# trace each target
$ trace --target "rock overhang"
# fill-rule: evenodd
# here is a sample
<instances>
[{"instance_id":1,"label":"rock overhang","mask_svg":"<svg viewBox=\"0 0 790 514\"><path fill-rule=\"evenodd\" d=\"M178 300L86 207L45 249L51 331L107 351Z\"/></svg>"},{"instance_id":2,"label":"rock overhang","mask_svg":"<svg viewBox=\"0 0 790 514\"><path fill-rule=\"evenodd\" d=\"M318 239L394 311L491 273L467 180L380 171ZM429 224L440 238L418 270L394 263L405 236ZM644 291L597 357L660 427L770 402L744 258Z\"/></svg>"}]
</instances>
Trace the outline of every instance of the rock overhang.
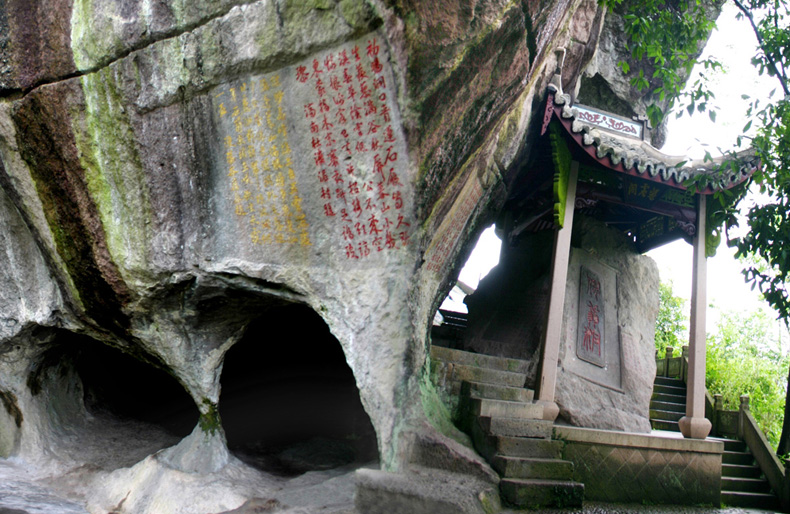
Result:
<instances>
[{"instance_id":1,"label":"rock overhang","mask_svg":"<svg viewBox=\"0 0 790 514\"><path fill-rule=\"evenodd\" d=\"M73 4L69 43L75 65L69 72L19 82L3 107L3 178L64 298L59 316L104 340L128 340L161 359L189 390L198 406L218 401L218 367L258 307L269 299L307 304L325 320L342 346L378 435L384 465L396 469L409 459L398 447L399 434L422 428L432 404L424 373L429 321L446 285L480 226L504 200L506 180L534 137L534 106L543 93L552 62L551 46L567 44L573 19L601 17L595 2L556 3L536 12L534 7L503 2L430 20L433 25L470 27L454 33L459 39L437 41L434 33L420 32L420 19L398 14L399 5L359 2L297 4L260 1L197 4L181 12L145 13L131 9L120 18L81 1ZM338 65L344 53L354 64L348 71L356 95L371 94L372 105L360 104L360 117L371 116L353 139L367 148L367 158L330 152L328 144L341 149L342 134L338 91L349 101L349 83ZM34 99L53 113L37 121L49 134L61 133L52 146L32 147L33 133L19 114ZM37 162L53 149L64 158L43 168ZM355 171L371 179L349 190ZM591 23L588 40L593 46L600 28ZM370 81L363 92L357 63ZM56 195L49 177L64 179ZM259 194L270 216L260 215ZM438 63L415 57L439 55ZM355 218L354 194L362 212ZM344 208L352 223L341 222ZM333 77L344 85L334 91ZM371 152L377 132L379 148ZM386 88L376 88L379 75ZM402 218L385 215L400 210Z\"/></svg>"}]
</instances>

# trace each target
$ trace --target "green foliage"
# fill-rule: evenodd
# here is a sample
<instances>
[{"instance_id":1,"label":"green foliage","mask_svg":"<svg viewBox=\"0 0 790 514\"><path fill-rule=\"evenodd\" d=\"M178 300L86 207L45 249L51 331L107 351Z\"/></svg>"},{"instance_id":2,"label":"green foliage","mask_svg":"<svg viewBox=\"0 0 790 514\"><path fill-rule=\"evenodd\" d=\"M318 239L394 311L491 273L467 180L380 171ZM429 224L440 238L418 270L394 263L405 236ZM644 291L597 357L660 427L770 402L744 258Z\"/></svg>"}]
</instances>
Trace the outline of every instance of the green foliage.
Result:
<instances>
[{"instance_id":1,"label":"green foliage","mask_svg":"<svg viewBox=\"0 0 790 514\"><path fill-rule=\"evenodd\" d=\"M787 99L783 99L763 109L757 116L762 125L753 141L753 145L762 163L761 173L756 178L762 192L771 196L769 201L751 208L747 215L748 233L734 241L740 257L755 256L763 265L749 265L744 272L746 279L759 288L766 300L786 322L790 317L790 302L787 287L790 276L790 204L790 105Z\"/></svg>"},{"instance_id":2,"label":"green foliage","mask_svg":"<svg viewBox=\"0 0 790 514\"><path fill-rule=\"evenodd\" d=\"M775 449L781 435L786 389L787 370L790 361L772 331L777 325L763 309L747 314L736 312L723 313L717 325L716 332L708 335L707 348L706 383L709 393L722 393L725 409L738 410L741 394L750 395L750 409L758 424Z\"/></svg>"},{"instance_id":3,"label":"green foliage","mask_svg":"<svg viewBox=\"0 0 790 514\"><path fill-rule=\"evenodd\" d=\"M744 133L756 122L758 133L752 140L752 145L761 162L761 169L753 176L762 193L769 195L769 200L750 209L747 215L749 231L746 235L732 240L730 244L737 247L739 257L752 257L744 272L747 281L758 287L766 300L786 323L790 320L790 302L787 285L790 278L790 163L790 92L788 86L787 68L790 63L790 11L785 3L765 0L732 0L751 25L759 43L759 49L751 61L760 73L775 77L784 94L783 98L753 99L747 113L749 120L743 128Z\"/></svg>"},{"instance_id":4,"label":"green foliage","mask_svg":"<svg viewBox=\"0 0 790 514\"><path fill-rule=\"evenodd\" d=\"M650 90L654 98L662 103L666 98L670 110L677 99L682 97L689 113L706 111L713 95L707 86L706 80L710 73L704 74L694 85L691 91L684 92L687 78L693 67L702 45L715 25L708 17L705 3L699 0L600 0L601 4L623 15L629 50L634 63L640 64L639 69L632 69L628 62L622 61L617 65L623 73L631 76L631 85L641 91ZM651 104L645 113L655 126L662 121L666 114L657 104ZM708 72L723 68L716 59L707 59L702 62Z\"/></svg>"},{"instance_id":5,"label":"green foliage","mask_svg":"<svg viewBox=\"0 0 790 514\"><path fill-rule=\"evenodd\" d=\"M688 325L684 309L685 305L685 300L674 295L672 283L662 283L659 288L660 294L659 310L656 322L655 343L659 358L665 357L666 347L673 347L676 351L675 355L679 356L680 348L687 343Z\"/></svg>"}]
</instances>

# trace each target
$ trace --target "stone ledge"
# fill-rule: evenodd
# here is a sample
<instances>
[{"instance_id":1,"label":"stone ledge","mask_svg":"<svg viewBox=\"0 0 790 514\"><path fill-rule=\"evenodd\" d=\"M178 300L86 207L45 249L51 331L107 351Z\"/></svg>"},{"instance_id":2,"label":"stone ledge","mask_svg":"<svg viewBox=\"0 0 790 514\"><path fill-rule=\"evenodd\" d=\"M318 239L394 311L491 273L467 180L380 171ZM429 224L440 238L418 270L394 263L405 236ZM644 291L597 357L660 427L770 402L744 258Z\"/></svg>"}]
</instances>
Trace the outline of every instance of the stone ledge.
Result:
<instances>
[{"instance_id":1,"label":"stone ledge","mask_svg":"<svg viewBox=\"0 0 790 514\"><path fill-rule=\"evenodd\" d=\"M724 450L724 445L721 441L687 439L679 437L670 437L594 429L565 426L554 426L554 437L571 442L658 450L721 454Z\"/></svg>"}]
</instances>

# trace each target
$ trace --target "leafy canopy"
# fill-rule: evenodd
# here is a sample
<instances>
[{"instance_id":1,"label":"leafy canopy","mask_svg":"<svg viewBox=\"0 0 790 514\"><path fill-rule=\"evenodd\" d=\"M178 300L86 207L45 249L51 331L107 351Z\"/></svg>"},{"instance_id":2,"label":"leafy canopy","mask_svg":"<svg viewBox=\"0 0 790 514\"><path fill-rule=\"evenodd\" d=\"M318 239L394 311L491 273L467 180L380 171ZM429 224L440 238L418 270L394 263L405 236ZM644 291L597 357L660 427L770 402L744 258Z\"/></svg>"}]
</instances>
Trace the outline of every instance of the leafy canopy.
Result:
<instances>
[{"instance_id":1,"label":"leafy canopy","mask_svg":"<svg viewBox=\"0 0 790 514\"><path fill-rule=\"evenodd\" d=\"M626 0L601 0L602 5L623 15L627 46L634 63L640 64L633 70L628 61L622 60L617 64L624 74L631 76L630 83L640 91L648 91L657 102L669 101L666 112L655 103L648 107L646 114L653 125L658 125L673 107L678 99L682 100L689 113L706 111L713 94L709 89L704 76L698 79L691 90L684 91L687 79L710 32L715 26L710 13L711 5L697 0L679 0L675 1L651 0L630 1ZM721 63L713 58L701 61L707 70L723 69ZM715 111L710 110L709 114L715 122Z\"/></svg>"},{"instance_id":2,"label":"leafy canopy","mask_svg":"<svg viewBox=\"0 0 790 514\"><path fill-rule=\"evenodd\" d=\"M767 437L774 448L778 445L782 428L786 391L786 375L790 360L781 347L781 340L771 332L775 327L767 313L763 309L751 313L729 312L722 313L714 332L708 335L706 350L706 387L712 393L722 393L725 409L735 410L739 409L740 395L748 394L751 400L750 409L758 425Z\"/></svg>"},{"instance_id":3,"label":"leafy canopy","mask_svg":"<svg viewBox=\"0 0 790 514\"><path fill-rule=\"evenodd\" d=\"M784 2L778 2L761 0L743 1L733 0L752 27L757 37L759 48L752 61L760 73L775 78L784 95L775 100L770 99L761 106L760 99L753 100L748 112L750 118L743 130L747 131L755 120L759 127L752 145L761 161L761 169L754 178L762 193L768 195L769 200L751 208L746 215L749 230L746 235L732 240L731 244L737 247L739 257L755 256L744 271L746 279L759 288L766 300L779 314L786 324L790 318L790 300L787 287L790 274L790 93L788 87L787 70L790 60L790 12Z\"/></svg>"},{"instance_id":4,"label":"leafy canopy","mask_svg":"<svg viewBox=\"0 0 790 514\"><path fill-rule=\"evenodd\" d=\"M749 138L762 166L752 179L769 199L750 208L746 216L747 234L728 238L728 244L737 247L737 255L748 263L744 271L746 280L759 289L768 303L776 310L786 325L790 325L790 179L790 90L787 73L790 66L790 10L783 0L730 0L738 8L742 17L747 20L759 44L751 62L761 74L774 78L783 94L778 98L754 99L746 114L749 118L737 143ZM707 15L705 4L699 0L600 0L604 5L622 12L633 62L646 62L655 69L649 79L643 68L632 76L631 84L642 90L652 89L658 100L668 99L669 110L682 98L689 113L709 111L708 102L713 96L702 78L686 94L682 91L696 52L713 26ZM730 336L722 327L720 340L712 341L708 351L708 388L737 387L741 392L753 384L754 412L765 410L766 416L784 417L777 452L782 455L790 453L790 395L786 384L781 388L776 370L767 373L763 366L780 364L785 370L790 363L775 356L763 355L751 345L755 326L746 331ZM716 218L717 225L722 222L731 227L739 223L735 210L740 195L718 193L717 198L721 207ZM667 114L653 105L646 114L655 125ZM762 424L771 441L776 441L777 422ZM777 400L777 391L786 391L783 416ZM722 68L717 60L708 60L703 63L707 70ZM753 138L747 133L756 121L757 133ZM632 70L626 62L619 66L626 75ZM715 365L723 362L727 364L719 369ZM741 383L735 379L749 377Z\"/></svg>"}]
</instances>

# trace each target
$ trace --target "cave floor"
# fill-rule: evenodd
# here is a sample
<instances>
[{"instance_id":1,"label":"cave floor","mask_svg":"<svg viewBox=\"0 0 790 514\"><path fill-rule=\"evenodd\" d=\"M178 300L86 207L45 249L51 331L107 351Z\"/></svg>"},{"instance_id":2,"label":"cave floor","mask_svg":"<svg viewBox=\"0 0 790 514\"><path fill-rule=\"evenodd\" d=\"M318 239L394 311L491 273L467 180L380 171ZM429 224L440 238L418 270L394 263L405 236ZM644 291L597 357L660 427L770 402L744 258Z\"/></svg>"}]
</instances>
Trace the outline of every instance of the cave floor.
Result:
<instances>
[{"instance_id":1,"label":"cave floor","mask_svg":"<svg viewBox=\"0 0 790 514\"><path fill-rule=\"evenodd\" d=\"M279 487L275 489L265 498L255 498L240 508L226 512L236 514L276 511L297 514L308 514L320 512L324 514L353 514L354 472L358 468L352 465L331 470L308 472L296 477L279 480ZM48 481L32 478L19 463L0 459L0 514L89 514L86 506L81 502L70 498L48 485ZM369 467L377 467L377 463L371 463ZM57 489L63 489L61 484Z\"/></svg>"},{"instance_id":2,"label":"cave floor","mask_svg":"<svg viewBox=\"0 0 790 514\"><path fill-rule=\"evenodd\" d=\"M0 514L89 514L88 505L93 489L118 469L137 465L149 455L180 440L157 427L94 413L79 431L80 437L65 435L58 444L58 460L35 468L17 459L0 460ZM267 467L271 457L270 453L256 463L254 455L238 455L242 460L234 458L228 466L235 481L240 477L255 483L253 499L233 510L206 510L204 514L250 514L260 512L275 512L295 514L357 514L353 504L355 485L354 471L361 467L378 468L377 462L350 462L327 469L302 472L284 472L281 466ZM769 512L755 509L606 504L587 501L582 508L545 510L540 512L561 514L624 514L628 513L651 514L753 514ZM502 514L513 514L517 511L505 510ZM217 474L222 481L224 470ZM291 466L295 458L291 449Z\"/></svg>"},{"instance_id":3,"label":"cave floor","mask_svg":"<svg viewBox=\"0 0 790 514\"><path fill-rule=\"evenodd\" d=\"M310 472L284 481L283 486L272 498L252 500L245 505L226 514L243 514L257 512L274 507L276 512L291 512L295 514L358 514L353 506L354 469L337 469L332 471ZM0 514L89 514L84 506L60 495L45 485L35 480L16 462L0 459ZM626 505L586 502L582 509L556 509L539 511L548 514L709 514L753 514L773 512L755 509L725 508L720 509L697 507ZM501 514L515 514L522 511L504 510ZM292 509L278 510L290 504Z\"/></svg>"},{"instance_id":4,"label":"cave floor","mask_svg":"<svg viewBox=\"0 0 790 514\"><path fill-rule=\"evenodd\" d=\"M113 487L123 487L139 475L156 474L172 484L177 495L178 486L185 486L185 496L195 502L183 512L204 512L208 514L272 511L305 514L316 512L331 514L353 513L354 472L361 467L379 468L377 462L362 462L349 457L343 445L320 439L258 452L236 453L222 470L214 474L192 475L166 469L155 459L147 457L178 442L180 438L157 426L135 420L121 419L107 413L93 412L83 422L58 435L51 452L43 453L30 460L16 458L0 460L0 514L84 514L109 511L101 495ZM210 508L200 509L200 493L204 489L208 496L224 495L228 498L254 498L235 510ZM333 450L316 453L316 448Z\"/></svg>"}]
</instances>

